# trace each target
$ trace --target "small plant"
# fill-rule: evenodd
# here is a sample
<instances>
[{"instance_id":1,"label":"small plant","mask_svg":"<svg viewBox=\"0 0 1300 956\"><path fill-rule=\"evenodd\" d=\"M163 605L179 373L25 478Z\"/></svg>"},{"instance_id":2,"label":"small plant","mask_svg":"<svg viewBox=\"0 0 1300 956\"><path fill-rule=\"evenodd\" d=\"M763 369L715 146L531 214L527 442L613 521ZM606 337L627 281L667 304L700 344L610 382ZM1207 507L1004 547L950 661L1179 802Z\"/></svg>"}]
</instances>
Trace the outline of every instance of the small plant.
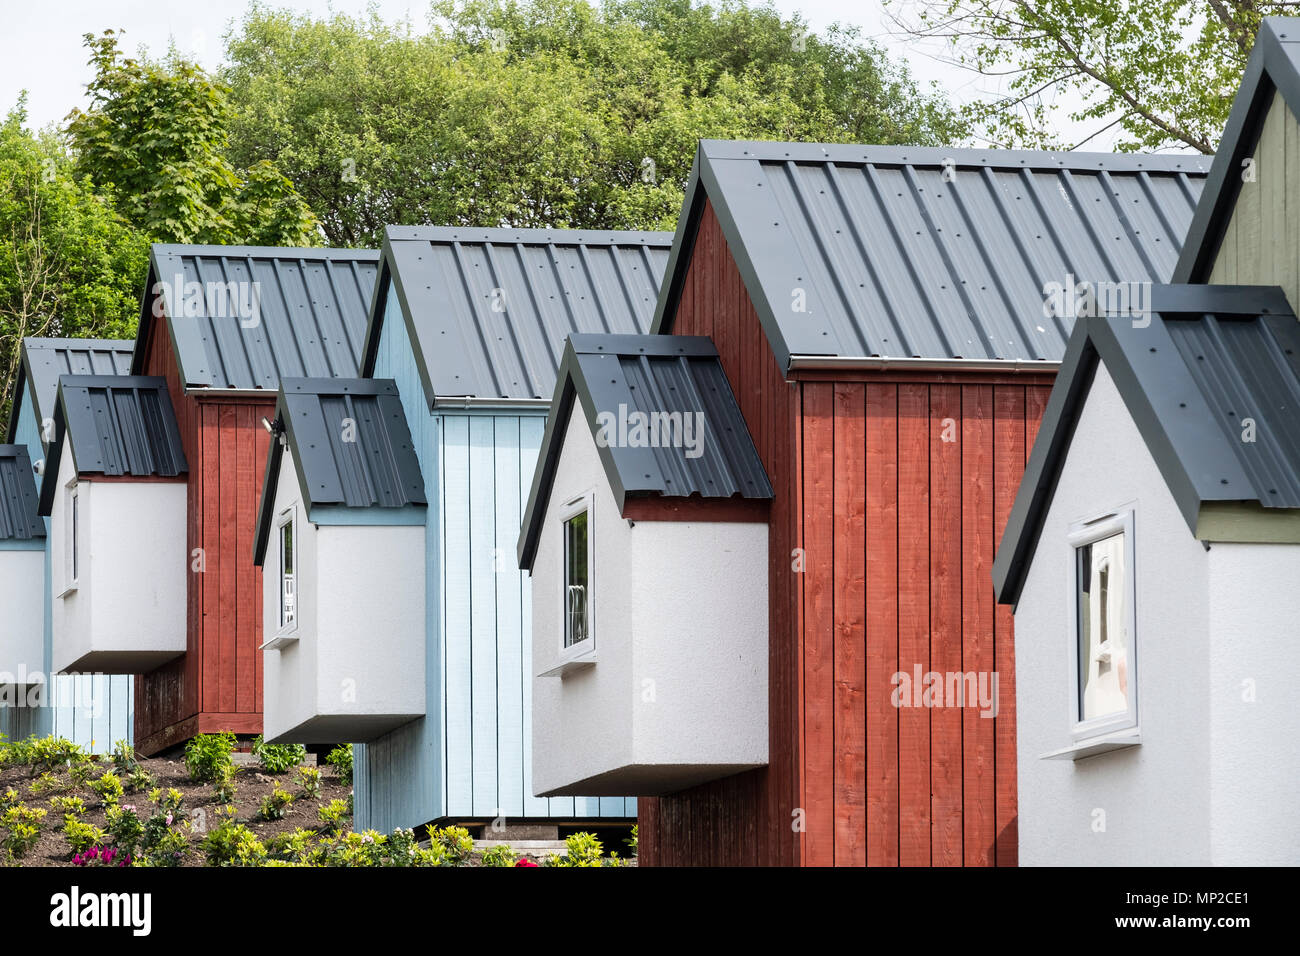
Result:
<instances>
[{"instance_id":1,"label":"small plant","mask_svg":"<svg viewBox=\"0 0 1300 956\"><path fill-rule=\"evenodd\" d=\"M156 788L148 794L149 799L157 808L158 812L173 814L180 810L184 799L183 793L175 788Z\"/></svg>"},{"instance_id":2,"label":"small plant","mask_svg":"<svg viewBox=\"0 0 1300 956\"><path fill-rule=\"evenodd\" d=\"M294 799L291 793L285 790L276 782L271 793L264 797L261 803L259 813L261 818L268 821L282 819L292 804Z\"/></svg>"},{"instance_id":3,"label":"small plant","mask_svg":"<svg viewBox=\"0 0 1300 956\"><path fill-rule=\"evenodd\" d=\"M166 827L158 831L144 856L136 859L135 864L139 866L166 867L180 866L190 851L189 830L189 821L184 821L180 827Z\"/></svg>"},{"instance_id":4,"label":"small plant","mask_svg":"<svg viewBox=\"0 0 1300 956\"><path fill-rule=\"evenodd\" d=\"M147 792L155 787L155 780L149 771L137 765L126 777L126 788L132 792Z\"/></svg>"},{"instance_id":5,"label":"small plant","mask_svg":"<svg viewBox=\"0 0 1300 956\"><path fill-rule=\"evenodd\" d=\"M93 762L93 758L77 745L63 738L50 736L43 738L29 738L22 746L21 750L23 761L35 771L48 771L63 766L76 766Z\"/></svg>"},{"instance_id":6,"label":"small plant","mask_svg":"<svg viewBox=\"0 0 1300 956\"><path fill-rule=\"evenodd\" d=\"M191 780L195 782L213 782L220 779L226 768L234 766L231 755L236 745L236 739L233 733L199 734L187 743L184 755L184 761Z\"/></svg>"},{"instance_id":7,"label":"small plant","mask_svg":"<svg viewBox=\"0 0 1300 956\"><path fill-rule=\"evenodd\" d=\"M638 844L639 840L638 831L638 824L633 824L631 831L631 837L624 841L629 848L633 857L638 856Z\"/></svg>"},{"instance_id":8,"label":"small plant","mask_svg":"<svg viewBox=\"0 0 1300 956\"><path fill-rule=\"evenodd\" d=\"M145 827L132 806L114 806L107 807L105 814L105 828L115 846L129 855L134 855L144 836Z\"/></svg>"},{"instance_id":9,"label":"small plant","mask_svg":"<svg viewBox=\"0 0 1300 956\"><path fill-rule=\"evenodd\" d=\"M310 863L316 835L310 830L300 828L291 832L277 834L264 841L269 856L272 860L299 863Z\"/></svg>"},{"instance_id":10,"label":"small plant","mask_svg":"<svg viewBox=\"0 0 1300 956\"><path fill-rule=\"evenodd\" d=\"M207 833L200 845L209 866L259 866L268 859L268 850L246 826L236 823L233 818L228 817Z\"/></svg>"},{"instance_id":11,"label":"small plant","mask_svg":"<svg viewBox=\"0 0 1300 956\"><path fill-rule=\"evenodd\" d=\"M232 765L226 769L216 782L214 790L214 798L220 804L230 805L234 803L237 792L235 781L237 769Z\"/></svg>"},{"instance_id":12,"label":"small plant","mask_svg":"<svg viewBox=\"0 0 1300 956\"><path fill-rule=\"evenodd\" d=\"M353 749L351 744L341 744L332 749L326 757L326 763L335 769L344 784L350 784L353 776Z\"/></svg>"},{"instance_id":13,"label":"small plant","mask_svg":"<svg viewBox=\"0 0 1300 956\"><path fill-rule=\"evenodd\" d=\"M132 856L116 847L95 846L73 856L72 863L78 867L92 866L107 866L126 867L132 865Z\"/></svg>"},{"instance_id":14,"label":"small plant","mask_svg":"<svg viewBox=\"0 0 1300 956\"><path fill-rule=\"evenodd\" d=\"M334 799L318 808L318 816L326 833L336 833L341 827L344 821L349 815L349 809L346 801L339 799Z\"/></svg>"},{"instance_id":15,"label":"small plant","mask_svg":"<svg viewBox=\"0 0 1300 956\"><path fill-rule=\"evenodd\" d=\"M110 771L105 773L96 780L90 781L88 785L92 791L99 795L103 803L107 805L117 805L124 792L123 785L116 774Z\"/></svg>"},{"instance_id":16,"label":"small plant","mask_svg":"<svg viewBox=\"0 0 1300 956\"><path fill-rule=\"evenodd\" d=\"M92 847L106 842L107 834L100 827L82 821L70 814L65 817L63 832L71 849L74 854L84 852Z\"/></svg>"},{"instance_id":17,"label":"small plant","mask_svg":"<svg viewBox=\"0 0 1300 956\"><path fill-rule=\"evenodd\" d=\"M86 810L83 799L76 796L56 796L49 800L51 808L55 813L64 816L80 817Z\"/></svg>"},{"instance_id":18,"label":"small plant","mask_svg":"<svg viewBox=\"0 0 1300 956\"><path fill-rule=\"evenodd\" d=\"M603 865L603 844L592 834L583 832L570 835L566 840L566 854L549 857L546 861L546 865L556 867L598 867Z\"/></svg>"},{"instance_id":19,"label":"small plant","mask_svg":"<svg viewBox=\"0 0 1300 956\"><path fill-rule=\"evenodd\" d=\"M386 849L387 838L373 830L368 830L361 833L348 833L328 845L324 861L326 866L341 867L378 867L386 865L388 857Z\"/></svg>"},{"instance_id":20,"label":"small plant","mask_svg":"<svg viewBox=\"0 0 1300 956\"><path fill-rule=\"evenodd\" d=\"M34 797L50 793L58 793L66 791L70 788L56 775L48 771L41 773L38 777L29 787L29 791Z\"/></svg>"},{"instance_id":21,"label":"small plant","mask_svg":"<svg viewBox=\"0 0 1300 956\"><path fill-rule=\"evenodd\" d=\"M298 781L304 796L308 798L318 798L321 791L321 770L317 767L298 767L297 771Z\"/></svg>"},{"instance_id":22,"label":"small plant","mask_svg":"<svg viewBox=\"0 0 1300 956\"><path fill-rule=\"evenodd\" d=\"M12 788L8 788L0 793L0 813L10 808L21 804L21 798L19 793Z\"/></svg>"},{"instance_id":23,"label":"small plant","mask_svg":"<svg viewBox=\"0 0 1300 956\"><path fill-rule=\"evenodd\" d=\"M432 844L440 845L444 852L444 865L451 866L461 866L469 860L473 852L473 841L466 829L462 827L448 827L444 828L430 828L429 833Z\"/></svg>"},{"instance_id":24,"label":"small plant","mask_svg":"<svg viewBox=\"0 0 1300 956\"><path fill-rule=\"evenodd\" d=\"M482 856L481 865L485 867L514 867L519 857L508 844L499 844L486 850Z\"/></svg>"},{"instance_id":25,"label":"small plant","mask_svg":"<svg viewBox=\"0 0 1300 956\"><path fill-rule=\"evenodd\" d=\"M266 743L260 734L253 743L252 752L264 769L273 773L283 773L303 763L307 756L306 748L301 744L276 745Z\"/></svg>"},{"instance_id":26,"label":"small plant","mask_svg":"<svg viewBox=\"0 0 1300 956\"><path fill-rule=\"evenodd\" d=\"M69 772L70 786L77 788L86 787L94 777L95 773L95 765L89 762L70 765Z\"/></svg>"},{"instance_id":27,"label":"small plant","mask_svg":"<svg viewBox=\"0 0 1300 956\"><path fill-rule=\"evenodd\" d=\"M110 759L117 771L122 774L129 774L138 767L138 761L133 747L127 740L118 740L115 744Z\"/></svg>"},{"instance_id":28,"label":"small plant","mask_svg":"<svg viewBox=\"0 0 1300 956\"><path fill-rule=\"evenodd\" d=\"M42 824L48 812L42 808L29 808L20 803L7 809L0 816L0 826L7 832L3 845L11 857L22 857L38 840Z\"/></svg>"}]
</instances>

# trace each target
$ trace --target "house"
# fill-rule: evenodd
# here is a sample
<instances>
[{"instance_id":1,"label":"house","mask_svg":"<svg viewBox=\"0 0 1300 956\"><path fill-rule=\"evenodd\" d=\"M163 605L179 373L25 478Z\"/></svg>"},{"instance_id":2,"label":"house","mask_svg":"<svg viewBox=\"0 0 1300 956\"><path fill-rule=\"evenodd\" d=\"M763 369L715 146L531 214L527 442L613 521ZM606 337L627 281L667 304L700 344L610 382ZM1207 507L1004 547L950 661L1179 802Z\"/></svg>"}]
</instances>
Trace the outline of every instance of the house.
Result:
<instances>
[{"instance_id":1,"label":"house","mask_svg":"<svg viewBox=\"0 0 1300 956\"><path fill-rule=\"evenodd\" d=\"M11 739L26 736L20 718L29 716L28 703L34 695L43 695L46 688L43 641L46 611L44 592L46 529L40 517L32 465L25 445L2 444L0 448L0 606L5 610L0 626L0 733ZM38 696L32 702L38 705L42 699Z\"/></svg>"},{"instance_id":2,"label":"house","mask_svg":"<svg viewBox=\"0 0 1300 956\"><path fill-rule=\"evenodd\" d=\"M395 381L424 484L425 510L423 715L358 746L355 752L355 826L385 831L439 820L478 826L490 821L545 827L631 821L636 803L622 795L537 797L531 788L532 602L527 578L515 567L514 550L566 338L572 332L646 333L668 254L668 234L390 226L386 234L364 353L361 377ZM316 585L324 592L338 585L323 578Z\"/></svg>"},{"instance_id":3,"label":"house","mask_svg":"<svg viewBox=\"0 0 1300 956\"><path fill-rule=\"evenodd\" d=\"M261 420L273 417L281 377L356 377L378 261L375 251L154 245L130 372L164 379L175 414L187 467L185 653L135 678L135 738L138 751L151 755L200 733L226 731L251 736L262 732L262 583L260 569L251 562L259 495L271 439Z\"/></svg>"},{"instance_id":4,"label":"house","mask_svg":"<svg viewBox=\"0 0 1300 956\"><path fill-rule=\"evenodd\" d=\"M185 651L186 514L186 459L164 379L129 376L63 376L60 380L40 499L40 513L50 518L52 670L59 673L137 674L169 661Z\"/></svg>"},{"instance_id":5,"label":"house","mask_svg":"<svg viewBox=\"0 0 1300 956\"><path fill-rule=\"evenodd\" d=\"M997 607L989 579L994 552L1076 315L1097 297L1139 307L1146 282L1170 278L1204 178L1206 159L834 145L703 141L699 149L655 313L654 334L710 337L773 492L767 516L768 764L638 802L642 865L743 864L1009 865L1016 861L1016 693L1011 613Z\"/></svg>"},{"instance_id":6,"label":"house","mask_svg":"<svg viewBox=\"0 0 1300 956\"><path fill-rule=\"evenodd\" d=\"M540 796L666 794L768 764L768 508L773 492L711 341L700 336L572 335L566 348L520 533L519 564L532 574L533 791Z\"/></svg>"},{"instance_id":7,"label":"house","mask_svg":"<svg viewBox=\"0 0 1300 956\"><path fill-rule=\"evenodd\" d=\"M283 379L281 384L254 548L254 564L272 571L263 574L264 732L267 740L320 744L371 740L425 714L425 525L427 506L422 475L393 380Z\"/></svg>"},{"instance_id":8,"label":"house","mask_svg":"<svg viewBox=\"0 0 1300 956\"><path fill-rule=\"evenodd\" d=\"M1174 276L1183 284L1154 288L1149 316L1093 316L1076 326L993 569L999 601L1014 607L1021 725L1019 756L1022 862L1031 864L1294 865L1300 861L1300 826L1290 808L1300 765L1294 744L1300 725L1288 680L1300 667L1295 638L1300 607L1300 328L1295 316L1300 227L1294 172L1300 133L1300 21L1270 18L1263 23Z\"/></svg>"},{"instance_id":9,"label":"house","mask_svg":"<svg viewBox=\"0 0 1300 956\"><path fill-rule=\"evenodd\" d=\"M40 657L27 656L28 693L21 695L26 706L0 711L0 731L15 740L31 735L57 735L95 752L107 752L117 740L133 740L134 686L130 675L83 674L55 675L52 664L52 599L49 535L44 538L43 631ZM54 410L60 377L67 375L127 375L134 341L57 338L25 338L22 343L16 381L4 440L25 447L34 472L38 495L48 447L54 436ZM32 635L20 632L18 640L32 640ZM48 519L42 519L43 527L48 528Z\"/></svg>"}]
</instances>

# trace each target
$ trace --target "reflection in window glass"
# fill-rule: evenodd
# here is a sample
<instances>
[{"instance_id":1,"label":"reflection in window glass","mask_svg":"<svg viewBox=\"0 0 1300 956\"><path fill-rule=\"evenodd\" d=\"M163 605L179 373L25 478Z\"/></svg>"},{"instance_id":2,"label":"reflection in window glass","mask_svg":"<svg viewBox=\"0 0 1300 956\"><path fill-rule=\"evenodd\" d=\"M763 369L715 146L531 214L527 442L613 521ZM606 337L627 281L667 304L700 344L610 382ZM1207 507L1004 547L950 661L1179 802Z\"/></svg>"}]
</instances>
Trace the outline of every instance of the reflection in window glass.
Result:
<instances>
[{"instance_id":1,"label":"reflection in window glass","mask_svg":"<svg viewBox=\"0 0 1300 956\"><path fill-rule=\"evenodd\" d=\"M564 646L569 647L590 637L588 605L588 513L583 511L566 520L564 524L565 558L565 625Z\"/></svg>"},{"instance_id":2,"label":"reflection in window glass","mask_svg":"<svg viewBox=\"0 0 1300 956\"><path fill-rule=\"evenodd\" d=\"M1079 720L1088 720L1126 711L1128 706L1128 658L1129 638L1127 628L1124 532L1120 532L1077 549L1079 685Z\"/></svg>"}]
</instances>

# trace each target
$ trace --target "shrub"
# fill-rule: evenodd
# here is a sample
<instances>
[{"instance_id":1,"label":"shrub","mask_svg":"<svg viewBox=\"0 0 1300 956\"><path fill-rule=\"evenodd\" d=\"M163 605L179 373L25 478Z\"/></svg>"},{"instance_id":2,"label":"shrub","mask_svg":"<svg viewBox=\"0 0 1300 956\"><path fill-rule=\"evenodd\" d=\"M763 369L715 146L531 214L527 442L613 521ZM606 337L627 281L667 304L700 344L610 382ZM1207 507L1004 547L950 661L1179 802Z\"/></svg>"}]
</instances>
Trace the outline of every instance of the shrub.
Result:
<instances>
[{"instance_id":1,"label":"shrub","mask_svg":"<svg viewBox=\"0 0 1300 956\"><path fill-rule=\"evenodd\" d=\"M277 834L265 840L265 846L271 861L301 863L310 863L315 841L315 833L307 829L299 828L291 832Z\"/></svg>"},{"instance_id":2,"label":"shrub","mask_svg":"<svg viewBox=\"0 0 1300 956\"><path fill-rule=\"evenodd\" d=\"M633 857L638 856L638 844L639 840L638 829L638 824L633 824L631 831L631 837L624 841L628 846Z\"/></svg>"},{"instance_id":3,"label":"shrub","mask_svg":"<svg viewBox=\"0 0 1300 956\"><path fill-rule=\"evenodd\" d=\"M218 803L228 805L233 804L237 793L235 778L238 769L232 765L225 770L217 781L214 790L214 798Z\"/></svg>"},{"instance_id":4,"label":"shrub","mask_svg":"<svg viewBox=\"0 0 1300 956\"><path fill-rule=\"evenodd\" d=\"M72 860L73 864L80 867L91 866L110 866L123 867L130 866L133 859L131 855L115 847L95 846L73 856Z\"/></svg>"},{"instance_id":5,"label":"shrub","mask_svg":"<svg viewBox=\"0 0 1300 956\"><path fill-rule=\"evenodd\" d=\"M283 773L303 763L307 755L305 747L301 744L277 745L265 743L263 736L259 735L256 739L251 751L264 769L273 773Z\"/></svg>"},{"instance_id":6,"label":"shrub","mask_svg":"<svg viewBox=\"0 0 1300 956\"><path fill-rule=\"evenodd\" d=\"M181 808L184 798L183 793L175 788L156 788L148 794L149 799L157 808L158 812L174 814Z\"/></svg>"},{"instance_id":7,"label":"shrub","mask_svg":"<svg viewBox=\"0 0 1300 956\"><path fill-rule=\"evenodd\" d=\"M107 807L105 814L105 828L116 847L128 854L134 855L144 836L145 828L133 806L114 806Z\"/></svg>"},{"instance_id":8,"label":"shrub","mask_svg":"<svg viewBox=\"0 0 1300 956\"><path fill-rule=\"evenodd\" d=\"M513 867L518 859L518 855L508 844L499 844L486 850L482 856L481 865L485 867Z\"/></svg>"},{"instance_id":9,"label":"shrub","mask_svg":"<svg viewBox=\"0 0 1300 956\"><path fill-rule=\"evenodd\" d=\"M0 813L10 808L21 804L20 794L12 788L8 788L0 794Z\"/></svg>"},{"instance_id":10,"label":"shrub","mask_svg":"<svg viewBox=\"0 0 1300 956\"><path fill-rule=\"evenodd\" d=\"M187 743L184 754L184 761L191 780L195 782L211 782L219 780L227 768L234 767L231 755L236 745L236 739L233 733L199 734Z\"/></svg>"},{"instance_id":11,"label":"shrub","mask_svg":"<svg viewBox=\"0 0 1300 956\"><path fill-rule=\"evenodd\" d=\"M593 834L583 832L571 835L566 840L566 854L549 857L544 865L558 867L597 867L605 865L620 865L603 862L603 845Z\"/></svg>"},{"instance_id":12,"label":"shrub","mask_svg":"<svg viewBox=\"0 0 1300 956\"><path fill-rule=\"evenodd\" d=\"M51 808L57 815L80 817L85 811L85 804L81 797L74 796L56 796L49 800Z\"/></svg>"},{"instance_id":13,"label":"shrub","mask_svg":"<svg viewBox=\"0 0 1300 956\"><path fill-rule=\"evenodd\" d=\"M128 775L126 781L127 788L132 792L150 791L155 785L155 781L152 775L147 770L142 767L137 766Z\"/></svg>"},{"instance_id":14,"label":"shrub","mask_svg":"<svg viewBox=\"0 0 1300 956\"><path fill-rule=\"evenodd\" d=\"M332 749L326 757L326 763L334 768L344 783L351 784L353 773L353 749L351 744L341 744Z\"/></svg>"},{"instance_id":15,"label":"shrub","mask_svg":"<svg viewBox=\"0 0 1300 956\"><path fill-rule=\"evenodd\" d=\"M316 767L299 767L296 771L304 797L313 798L319 797L321 790L321 770Z\"/></svg>"},{"instance_id":16,"label":"shrub","mask_svg":"<svg viewBox=\"0 0 1300 956\"><path fill-rule=\"evenodd\" d=\"M88 762L86 763L74 764L69 767L70 786L74 787L83 787L88 786L95 773L95 765Z\"/></svg>"},{"instance_id":17,"label":"shrub","mask_svg":"<svg viewBox=\"0 0 1300 956\"><path fill-rule=\"evenodd\" d=\"M336 833L341 827L343 822L349 815L347 802L340 799L334 799L318 808L318 816L326 833Z\"/></svg>"},{"instance_id":18,"label":"shrub","mask_svg":"<svg viewBox=\"0 0 1300 956\"><path fill-rule=\"evenodd\" d=\"M107 835L100 827L79 820L76 816L69 814L65 816L63 832L71 849L74 854L83 852L94 846L102 844L106 841Z\"/></svg>"},{"instance_id":19,"label":"shrub","mask_svg":"<svg viewBox=\"0 0 1300 956\"><path fill-rule=\"evenodd\" d=\"M62 781L58 776L50 772L42 772L39 776L29 787L29 792L33 795L39 796L48 793L58 793L68 790L69 786Z\"/></svg>"},{"instance_id":20,"label":"shrub","mask_svg":"<svg viewBox=\"0 0 1300 956\"><path fill-rule=\"evenodd\" d=\"M123 786L118 776L110 771L105 773L96 780L92 781L87 785L100 797L105 805L114 805L118 803L124 791Z\"/></svg>"},{"instance_id":21,"label":"shrub","mask_svg":"<svg viewBox=\"0 0 1300 956\"><path fill-rule=\"evenodd\" d=\"M180 827L165 827L157 831L145 854L133 860L136 866L167 867L180 866L190 851L189 824L186 820ZM146 823L146 835L150 824Z\"/></svg>"},{"instance_id":22,"label":"shrub","mask_svg":"<svg viewBox=\"0 0 1300 956\"><path fill-rule=\"evenodd\" d=\"M12 857L21 857L36 843L39 837L42 823L48 813L42 808L29 808L20 803L5 810L0 816L0 827L5 828L6 834L3 846Z\"/></svg>"},{"instance_id":23,"label":"shrub","mask_svg":"<svg viewBox=\"0 0 1300 956\"><path fill-rule=\"evenodd\" d=\"M22 760L35 771L52 770L61 766L75 766L93 762L93 758L77 745L63 738L50 736L43 738L28 738L21 747Z\"/></svg>"},{"instance_id":24,"label":"shrub","mask_svg":"<svg viewBox=\"0 0 1300 956\"><path fill-rule=\"evenodd\" d=\"M385 846L387 842L387 838L373 830L368 830L363 833L352 832L344 835L327 845L324 862L326 866L337 867L376 867L386 865L387 857Z\"/></svg>"},{"instance_id":25,"label":"shrub","mask_svg":"<svg viewBox=\"0 0 1300 956\"><path fill-rule=\"evenodd\" d=\"M447 827L445 828L430 828L429 832L432 845L436 844L442 847L444 855L443 865L450 866L460 866L469 860L473 852L473 841L466 829L461 827Z\"/></svg>"},{"instance_id":26,"label":"shrub","mask_svg":"<svg viewBox=\"0 0 1300 956\"><path fill-rule=\"evenodd\" d=\"M278 782L276 782L271 793L264 797L260 806L259 814L263 820L273 820L282 819L293 802L293 797L291 793L281 788Z\"/></svg>"},{"instance_id":27,"label":"shrub","mask_svg":"<svg viewBox=\"0 0 1300 956\"><path fill-rule=\"evenodd\" d=\"M233 818L227 817L207 834L200 844L208 864L214 866L260 866L268 857L268 851L258 838L244 825L236 823Z\"/></svg>"},{"instance_id":28,"label":"shrub","mask_svg":"<svg viewBox=\"0 0 1300 956\"><path fill-rule=\"evenodd\" d=\"M133 747L127 740L120 740L115 743L110 759L117 771L123 774L129 774L138 767L138 761Z\"/></svg>"}]
</instances>

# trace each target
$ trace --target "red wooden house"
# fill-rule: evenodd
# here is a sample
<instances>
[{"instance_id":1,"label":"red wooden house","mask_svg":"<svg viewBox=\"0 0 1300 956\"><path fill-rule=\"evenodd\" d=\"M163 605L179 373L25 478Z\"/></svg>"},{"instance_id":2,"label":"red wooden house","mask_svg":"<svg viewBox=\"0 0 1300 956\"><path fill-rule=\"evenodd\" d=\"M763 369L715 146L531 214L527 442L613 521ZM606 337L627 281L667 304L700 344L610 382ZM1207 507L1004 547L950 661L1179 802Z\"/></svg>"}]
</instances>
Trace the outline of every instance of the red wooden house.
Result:
<instances>
[{"instance_id":1,"label":"red wooden house","mask_svg":"<svg viewBox=\"0 0 1300 956\"><path fill-rule=\"evenodd\" d=\"M1015 689L1011 614L996 605L990 575L992 560L1076 312L1074 295L1052 297L1052 290L1110 289L1104 283L1169 279L1208 164L1201 158L973 151L704 141L698 154L657 310L654 332L710 337L774 491L768 523L768 765L639 802L642 865L745 864L1015 865L1016 861ZM930 674L997 679L997 712L907 690ZM1044 299L1067 303L1049 316Z\"/></svg>"},{"instance_id":2,"label":"red wooden house","mask_svg":"<svg viewBox=\"0 0 1300 956\"><path fill-rule=\"evenodd\" d=\"M147 756L205 731L262 732L261 572L251 558L258 504L270 437L261 420L273 417L280 377L356 377L379 255L370 251L157 245L153 247L131 374L165 377L175 410L188 467L188 522L187 650L183 656L135 680L135 746Z\"/></svg>"}]
</instances>

